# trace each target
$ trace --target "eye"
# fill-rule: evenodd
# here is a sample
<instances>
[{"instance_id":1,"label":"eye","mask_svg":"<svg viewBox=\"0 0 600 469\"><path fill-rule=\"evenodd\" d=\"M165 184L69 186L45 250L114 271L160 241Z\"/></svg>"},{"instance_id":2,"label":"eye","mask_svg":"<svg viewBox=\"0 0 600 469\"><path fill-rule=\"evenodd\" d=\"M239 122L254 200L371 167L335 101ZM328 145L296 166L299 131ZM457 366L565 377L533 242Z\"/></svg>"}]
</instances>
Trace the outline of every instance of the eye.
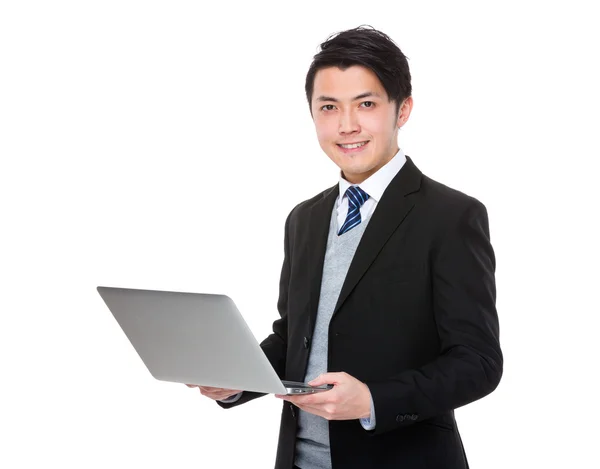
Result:
<instances>
[{"instance_id":1,"label":"eye","mask_svg":"<svg viewBox=\"0 0 600 469\"><path fill-rule=\"evenodd\" d=\"M375 103L371 101L366 101L361 103L361 105L363 105L368 108L374 107Z\"/></svg>"},{"instance_id":2,"label":"eye","mask_svg":"<svg viewBox=\"0 0 600 469\"><path fill-rule=\"evenodd\" d=\"M334 110L332 109L336 106L329 104L327 104L323 106L322 105L321 110L327 111Z\"/></svg>"}]
</instances>

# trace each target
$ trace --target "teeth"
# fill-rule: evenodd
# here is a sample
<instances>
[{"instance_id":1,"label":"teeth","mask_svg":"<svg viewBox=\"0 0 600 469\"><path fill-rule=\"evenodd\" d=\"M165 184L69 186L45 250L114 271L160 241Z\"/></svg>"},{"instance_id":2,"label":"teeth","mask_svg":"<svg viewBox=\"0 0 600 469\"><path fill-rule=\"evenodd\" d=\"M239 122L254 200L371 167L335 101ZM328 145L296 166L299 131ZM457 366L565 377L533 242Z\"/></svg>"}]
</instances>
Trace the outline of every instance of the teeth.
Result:
<instances>
[{"instance_id":1,"label":"teeth","mask_svg":"<svg viewBox=\"0 0 600 469\"><path fill-rule=\"evenodd\" d=\"M342 147L346 149L353 149L358 148L363 146L368 142L361 142L363 143L359 143L347 145L339 145Z\"/></svg>"}]
</instances>

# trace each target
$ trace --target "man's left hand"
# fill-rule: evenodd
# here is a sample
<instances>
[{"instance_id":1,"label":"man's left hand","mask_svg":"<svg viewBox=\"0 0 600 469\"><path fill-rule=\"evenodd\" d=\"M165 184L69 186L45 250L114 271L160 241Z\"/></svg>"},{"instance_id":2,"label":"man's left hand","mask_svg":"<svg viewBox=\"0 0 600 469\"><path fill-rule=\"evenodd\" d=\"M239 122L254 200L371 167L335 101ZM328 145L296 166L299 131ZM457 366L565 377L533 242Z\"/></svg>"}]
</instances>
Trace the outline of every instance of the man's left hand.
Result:
<instances>
[{"instance_id":1,"label":"man's left hand","mask_svg":"<svg viewBox=\"0 0 600 469\"><path fill-rule=\"evenodd\" d=\"M371 413L371 395L367 385L344 372L324 373L307 384L314 386L318 386L326 384L333 384L334 386L331 390L307 395L277 395L275 396L293 404L305 411L322 417L328 420L349 420L361 418L369 418Z\"/></svg>"}]
</instances>

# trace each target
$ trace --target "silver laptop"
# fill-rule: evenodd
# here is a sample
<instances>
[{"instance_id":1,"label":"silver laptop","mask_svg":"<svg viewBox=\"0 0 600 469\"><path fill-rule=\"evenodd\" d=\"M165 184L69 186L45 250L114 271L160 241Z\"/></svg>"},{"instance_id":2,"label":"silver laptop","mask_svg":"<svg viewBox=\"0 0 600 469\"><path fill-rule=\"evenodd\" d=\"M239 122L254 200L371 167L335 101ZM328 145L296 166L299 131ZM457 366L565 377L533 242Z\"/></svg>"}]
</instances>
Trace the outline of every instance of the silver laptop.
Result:
<instances>
[{"instance_id":1,"label":"silver laptop","mask_svg":"<svg viewBox=\"0 0 600 469\"><path fill-rule=\"evenodd\" d=\"M312 387L304 383L281 381L231 298L225 295L145 290L107 287L98 286L97 290L151 374L158 380L264 393L285 394L307 394L331 389L331 385Z\"/></svg>"}]
</instances>

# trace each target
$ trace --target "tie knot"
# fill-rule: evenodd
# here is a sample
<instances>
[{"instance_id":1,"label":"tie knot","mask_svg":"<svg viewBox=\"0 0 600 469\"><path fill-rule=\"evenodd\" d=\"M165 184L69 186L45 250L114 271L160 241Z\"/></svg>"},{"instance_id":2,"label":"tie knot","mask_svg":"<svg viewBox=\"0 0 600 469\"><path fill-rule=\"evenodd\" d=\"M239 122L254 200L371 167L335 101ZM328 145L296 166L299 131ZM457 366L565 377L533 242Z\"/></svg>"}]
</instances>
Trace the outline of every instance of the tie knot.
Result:
<instances>
[{"instance_id":1,"label":"tie knot","mask_svg":"<svg viewBox=\"0 0 600 469\"><path fill-rule=\"evenodd\" d=\"M351 186L347 189L346 194L349 200L349 205L359 208L364 204L369 197L369 195L358 186Z\"/></svg>"}]
</instances>

